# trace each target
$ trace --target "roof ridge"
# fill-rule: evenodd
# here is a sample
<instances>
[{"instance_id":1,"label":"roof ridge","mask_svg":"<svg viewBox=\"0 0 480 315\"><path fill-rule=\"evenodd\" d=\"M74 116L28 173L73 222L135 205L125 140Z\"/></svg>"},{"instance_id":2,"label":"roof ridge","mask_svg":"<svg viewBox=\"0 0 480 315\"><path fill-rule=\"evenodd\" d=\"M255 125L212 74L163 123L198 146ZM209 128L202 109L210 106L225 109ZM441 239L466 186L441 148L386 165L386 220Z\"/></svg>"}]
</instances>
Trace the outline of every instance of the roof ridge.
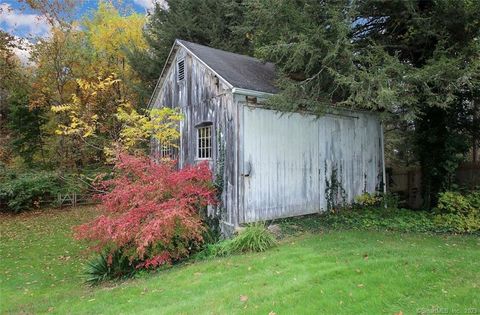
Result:
<instances>
[{"instance_id":1,"label":"roof ridge","mask_svg":"<svg viewBox=\"0 0 480 315\"><path fill-rule=\"evenodd\" d=\"M257 61L263 64L273 64L273 63L268 61L264 61L261 59L248 55L233 52L205 45L185 40L177 38L176 41L186 43L197 46L200 46L204 48L215 50L219 52L224 53L235 55L240 57L252 59L253 61Z\"/></svg>"}]
</instances>

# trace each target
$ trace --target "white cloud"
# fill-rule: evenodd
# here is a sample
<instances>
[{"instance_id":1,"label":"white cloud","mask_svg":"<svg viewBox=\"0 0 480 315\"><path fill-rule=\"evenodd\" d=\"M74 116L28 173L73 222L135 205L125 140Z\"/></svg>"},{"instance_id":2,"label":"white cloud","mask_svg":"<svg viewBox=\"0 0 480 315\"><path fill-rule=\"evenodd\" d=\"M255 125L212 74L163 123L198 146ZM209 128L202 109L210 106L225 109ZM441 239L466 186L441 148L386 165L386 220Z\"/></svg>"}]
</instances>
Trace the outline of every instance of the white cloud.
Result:
<instances>
[{"instance_id":1,"label":"white cloud","mask_svg":"<svg viewBox=\"0 0 480 315\"><path fill-rule=\"evenodd\" d=\"M30 60L32 47L33 46L31 42L25 39L23 39L16 37L15 39L16 43L16 47L12 48L13 53L19 58L20 62L24 65L30 66L33 65L32 61Z\"/></svg>"},{"instance_id":2,"label":"white cloud","mask_svg":"<svg viewBox=\"0 0 480 315\"><path fill-rule=\"evenodd\" d=\"M150 10L154 8L155 3L159 3L163 8L167 8L168 6L168 5L166 0L134 0L135 3L140 6L146 9L146 10Z\"/></svg>"},{"instance_id":3,"label":"white cloud","mask_svg":"<svg viewBox=\"0 0 480 315\"><path fill-rule=\"evenodd\" d=\"M140 6L146 9L152 9L154 6L154 0L134 0L135 3Z\"/></svg>"},{"instance_id":4,"label":"white cloud","mask_svg":"<svg viewBox=\"0 0 480 315\"><path fill-rule=\"evenodd\" d=\"M13 52L18 58L23 65L32 65L32 63L30 59L31 55L31 52L29 48L21 48L23 49L17 48L13 48L12 50Z\"/></svg>"},{"instance_id":5,"label":"white cloud","mask_svg":"<svg viewBox=\"0 0 480 315\"><path fill-rule=\"evenodd\" d=\"M5 3L0 3L0 25L5 28L8 32L23 36L47 36L50 32L50 26L47 20L43 17L37 14L23 13L20 11L13 9L9 4Z\"/></svg>"}]
</instances>

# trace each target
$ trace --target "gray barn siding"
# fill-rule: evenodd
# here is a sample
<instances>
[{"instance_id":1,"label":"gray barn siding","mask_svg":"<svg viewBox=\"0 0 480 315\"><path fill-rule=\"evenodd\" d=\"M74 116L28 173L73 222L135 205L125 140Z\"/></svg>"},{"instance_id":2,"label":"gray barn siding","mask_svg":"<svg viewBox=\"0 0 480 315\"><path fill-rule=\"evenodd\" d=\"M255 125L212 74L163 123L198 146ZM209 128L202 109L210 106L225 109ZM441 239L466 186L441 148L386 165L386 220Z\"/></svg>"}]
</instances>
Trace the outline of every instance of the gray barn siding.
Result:
<instances>
[{"instance_id":1,"label":"gray barn siding","mask_svg":"<svg viewBox=\"0 0 480 315\"><path fill-rule=\"evenodd\" d=\"M180 109L184 117L180 124L180 131L181 137L179 155L179 163L180 167L201 162L201 160L197 160L196 143L196 127L200 124L206 122L212 122L213 143L213 159L209 163L214 174L217 170L217 162L220 158L219 154L220 149L218 143L222 145L225 151L223 180L225 185L222 195L223 210L228 209L228 213L224 210L223 219L230 224L234 225L238 224L236 212L238 205L238 179L237 158L238 154L237 127L238 121L237 116L238 112L230 88L220 80L216 80L215 74L181 47L176 55L178 59L185 58L185 78L183 82L176 82L177 74L176 59L166 74L158 95L154 102L153 107L160 107L165 106ZM156 150L158 150L160 145L156 144Z\"/></svg>"},{"instance_id":2,"label":"gray barn siding","mask_svg":"<svg viewBox=\"0 0 480 315\"><path fill-rule=\"evenodd\" d=\"M202 62L181 46L177 46L160 82L158 92L153 101L153 107L166 107L179 108L185 117L180 124L180 135L179 166L182 167L200 162L196 159L196 127L203 122L212 122L213 159L209 162L214 174L218 168L220 145L225 149L224 161L222 203L222 218L227 225L234 226L248 222L306 214L327 209L326 190L326 180L331 178L333 168L337 169L337 177L345 191L347 202L353 201L354 197L364 192L373 192L381 188L383 167L382 163L381 128L376 115L362 112L343 111L321 117L291 113L280 114L275 111L247 105L245 95L232 93L231 85L219 78ZM178 83L176 61L185 58L185 79ZM160 145L153 143L152 152L158 152ZM250 174L246 174L248 163L252 166Z\"/></svg>"},{"instance_id":3,"label":"gray barn siding","mask_svg":"<svg viewBox=\"0 0 480 315\"><path fill-rule=\"evenodd\" d=\"M337 178L345 192L346 202L352 202L356 196L366 192L375 192L380 186L382 167L381 161L382 153L380 143L381 131L379 121L375 115L357 112L328 115L318 118L311 115L302 115L297 113L283 114L270 110L245 106L243 120L243 144L244 168L251 164L251 175L244 177L244 199L240 222L247 222L293 216L323 211L328 207L325 192L327 188L326 181L331 179L333 169L337 168Z\"/></svg>"}]
</instances>

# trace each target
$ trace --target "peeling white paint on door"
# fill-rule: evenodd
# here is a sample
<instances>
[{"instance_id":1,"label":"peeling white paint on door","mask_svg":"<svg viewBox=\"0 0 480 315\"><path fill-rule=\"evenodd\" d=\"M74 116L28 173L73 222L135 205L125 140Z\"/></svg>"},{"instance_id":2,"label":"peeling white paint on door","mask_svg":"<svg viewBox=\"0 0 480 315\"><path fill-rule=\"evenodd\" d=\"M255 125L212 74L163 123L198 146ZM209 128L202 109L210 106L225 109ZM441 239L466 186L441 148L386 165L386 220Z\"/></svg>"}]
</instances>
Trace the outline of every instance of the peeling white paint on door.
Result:
<instances>
[{"instance_id":1,"label":"peeling white paint on door","mask_svg":"<svg viewBox=\"0 0 480 315\"><path fill-rule=\"evenodd\" d=\"M244 222L249 222L318 212L327 209L327 202L325 194L327 183L335 169L347 202L352 202L354 197L365 192L374 192L381 185L381 171L380 124L375 115L364 113L326 115L322 117L292 113L283 114L270 110L245 106L243 119L244 129L243 142L244 168L250 168L250 174L243 177L244 191Z\"/></svg>"}]
</instances>

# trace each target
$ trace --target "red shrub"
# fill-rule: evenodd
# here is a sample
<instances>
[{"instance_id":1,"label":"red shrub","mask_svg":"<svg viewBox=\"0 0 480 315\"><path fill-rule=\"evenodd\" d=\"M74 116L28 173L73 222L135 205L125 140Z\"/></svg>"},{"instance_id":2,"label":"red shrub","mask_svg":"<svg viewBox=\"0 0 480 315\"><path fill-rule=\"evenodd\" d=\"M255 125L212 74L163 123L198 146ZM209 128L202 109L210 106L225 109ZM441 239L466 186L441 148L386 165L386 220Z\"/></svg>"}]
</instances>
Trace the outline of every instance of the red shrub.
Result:
<instances>
[{"instance_id":1,"label":"red shrub","mask_svg":"<svg viewBox=\"0 0 480 315\"><path fill-rule=\"evenodd\" d=\"M102 182L102 187L110 192L100 196L106 214L98 217L92 222L77 227L75 231L76 238L90 241L94 243L92 249L98 251L109 249L112 253L118 249L130 257L131 261L141 261L136 267L141 268L157 267L185 257L189 255L193 246L198 246L203 242L202 233L206 229L199 214L199 208L215 203L215 191L212 181L212 175L206 163L185 168L181 170L175 170L173 163L163 162L159 164L155 163L146 157L136 157L124 154L119 159L115 167L118 174L115 179Z\"/></svg>"}]
</instances>

